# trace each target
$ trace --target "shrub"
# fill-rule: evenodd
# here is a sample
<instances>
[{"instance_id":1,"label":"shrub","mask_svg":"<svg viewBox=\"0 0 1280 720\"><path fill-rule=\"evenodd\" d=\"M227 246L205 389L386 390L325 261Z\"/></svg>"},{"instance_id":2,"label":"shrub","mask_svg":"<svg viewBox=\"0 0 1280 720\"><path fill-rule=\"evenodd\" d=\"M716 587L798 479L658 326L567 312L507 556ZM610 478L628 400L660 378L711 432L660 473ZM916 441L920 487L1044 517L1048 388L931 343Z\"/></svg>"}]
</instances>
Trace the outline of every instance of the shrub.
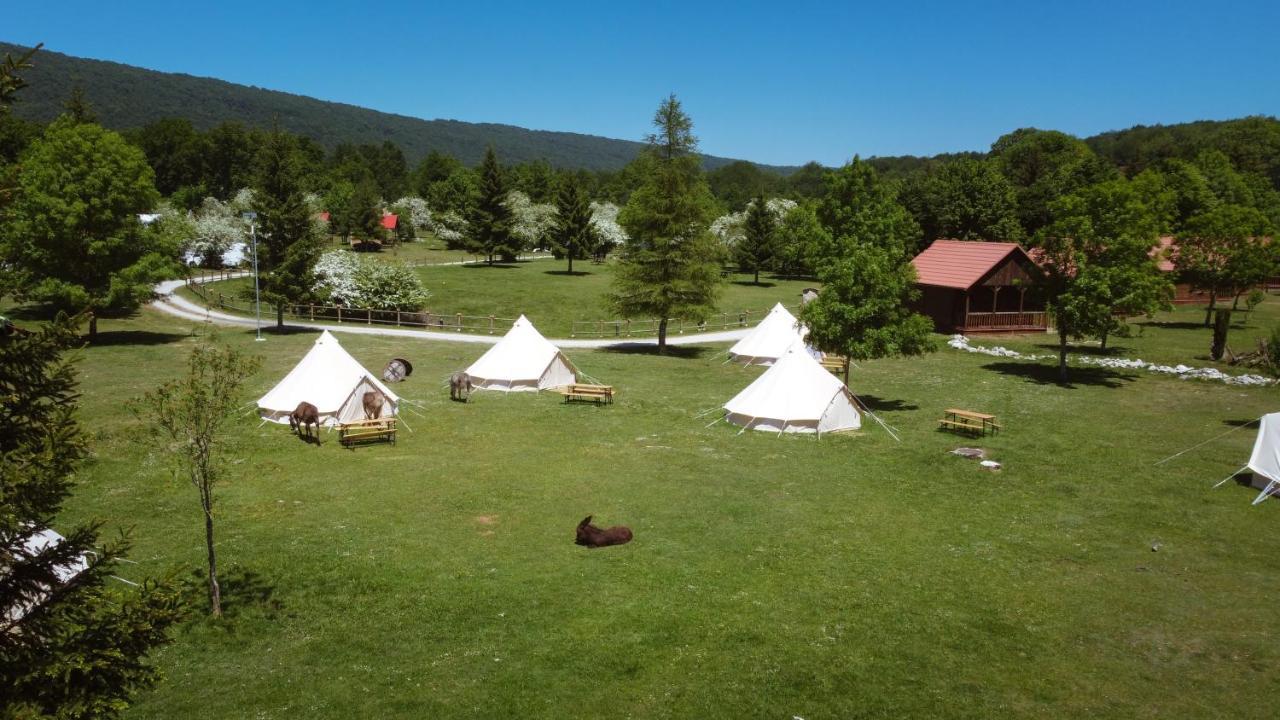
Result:
<instances>
[{"instance_id":1,"label":"shrub","mask_svg":"<svg viewBox=\"0 0 1280 720\"><path fill-rule=\"evenodd\" d=\"M423 308L430 295L412 270L401 265L384 263L343 250L336 250L324 254L316 264L315 273L318 279L314 289L327 297L330 302L353 307L383 310L416 311Z\"/></svg>"}]
</instances>

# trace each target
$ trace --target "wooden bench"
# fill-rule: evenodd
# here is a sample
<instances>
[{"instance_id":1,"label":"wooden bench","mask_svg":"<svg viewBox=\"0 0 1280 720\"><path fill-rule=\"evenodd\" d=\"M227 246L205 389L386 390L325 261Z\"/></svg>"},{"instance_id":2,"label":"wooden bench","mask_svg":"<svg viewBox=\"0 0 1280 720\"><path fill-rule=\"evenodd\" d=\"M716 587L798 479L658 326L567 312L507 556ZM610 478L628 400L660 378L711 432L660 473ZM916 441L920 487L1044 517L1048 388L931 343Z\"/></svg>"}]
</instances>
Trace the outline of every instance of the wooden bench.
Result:
<instances>
[{"instance_id":1,"label":"wooden bench","mask_svg":"<svg viewBox=\"0 0 1280 720\"><path fill-rule=\"evenodd\" d=\"M341 444L348 447L363 442L387 441L394 445L396 437L396 417L386 417L339 424L339 440Z\"/></svg>"},{"instance_id":2,"label":"wooden bench","mask_svg":"<svg viewBox=\"0 0 1280 720\"><path fill-rule=\"evenodd\" d=\"M830 354L826 354L819 362L824 369L836 374L842 374L847 371L849 364L849 359L843 356Z\"/></svg>"},{"instance_id":3,"label":"wooden bench","mask_svg":"<svg viewBox=\"0 0 1280 720\"><path fill-rule=\"evenodd\" d=\"M606 385L582 384L570 384L563 391L567 402L578 401L601 403L613 403L614 387Z\"/></svg>"},{"instance_id":4,"label":"wooden bench","mask_svg":"<svg viewBox=\"0 0 1280 720\"><path fill-rule=\"evenodd\" d=\"M939 422L940 428L972 432L984 436L990 431L993 435L1002 428L996 421L996 416L988 414L958 409L947 409Z\"/></svg>"}]
</instances>

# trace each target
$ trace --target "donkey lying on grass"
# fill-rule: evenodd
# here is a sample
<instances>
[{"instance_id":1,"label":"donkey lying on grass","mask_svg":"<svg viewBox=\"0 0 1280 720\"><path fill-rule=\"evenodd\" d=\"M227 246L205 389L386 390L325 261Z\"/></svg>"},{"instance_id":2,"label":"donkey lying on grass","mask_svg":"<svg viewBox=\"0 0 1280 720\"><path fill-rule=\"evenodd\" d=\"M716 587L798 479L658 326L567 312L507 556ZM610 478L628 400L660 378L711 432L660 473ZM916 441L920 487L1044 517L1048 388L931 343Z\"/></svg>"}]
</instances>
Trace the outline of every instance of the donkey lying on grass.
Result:
<instances>
[{"instance_id":1,"label":"donkey lying on grass","mask_svg":"<svg viewBox=\"0 0 1280 720\"><path fill-rule=\"evenodd\" d=\"M303 428L306 428L306 439L313 439L311 428L316 427L315 441L319 446L319 435L318 430L319 422L318 407L304 401L299 403L295 410L289 416L291 429L301 437Z\"/></svg>"},{"instance_id":2,"label":"donkey lying on grass","mask_svg":"<svg viewBox=\"0 0 1280 720\"><path fill-rule=\"evenodd\" d=\"M633 536L632 531L626 526L616 526L605 529L598 528L590 524L593 516L589 515L579 523L576 529L576 544L592 548L624 544L631 541Z\"/></svg>"}]
</instances>

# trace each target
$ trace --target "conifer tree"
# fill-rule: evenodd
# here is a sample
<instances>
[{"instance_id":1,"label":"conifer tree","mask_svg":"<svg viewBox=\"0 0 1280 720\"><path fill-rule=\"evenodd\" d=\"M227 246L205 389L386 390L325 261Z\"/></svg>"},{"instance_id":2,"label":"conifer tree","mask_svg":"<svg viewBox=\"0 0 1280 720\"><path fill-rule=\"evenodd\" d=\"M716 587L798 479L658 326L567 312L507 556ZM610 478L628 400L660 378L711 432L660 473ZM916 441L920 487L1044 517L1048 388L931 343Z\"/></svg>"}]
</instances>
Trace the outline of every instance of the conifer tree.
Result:
<instances>
[{"instance_id":1,"label":"conifer tree","mask_svg":"<svg viewBox=\"0 0 1280 720\"><path fill-rule=\"evenodd\" d=\"M586 259L590 251L594 249L596 242L591 222L591 209L577 179L572 176L566 176L563 180L557 198L557 207L558 217L550 238L558 255L562 255L568 259L568 272L572 275L574 259Z\"/></svg>"},{"instance_id":2,"label":"conifer tree","mask_svg":"<svg viewBox=\"0 0 1280 720\"><path fill-rule=\"evenodd\" d=\"M508 190L502 171L492 146L488 146L479 171L479 194L475 204L471 209L466 238L468 250L485 256L491 266L496 255L505 261L514 261L521 249L511 232L512 217L511 211L505 202Z\"/></svg>"},{"instance_id":3,"label":"conifer tree","mask_svg":"<svg viewBox=\"0 0 1280 720\"><path fill-rule=\"evenodd\" d=\"M609 301L616 311L627 318L642 317L658 319L658 353L665 354L668 319L675 317L698 321L714 310L720 285L719 248L708 228L714 211L714 200L702 172L691 121L673 94L661 103L652 121L657 131L647 137L647 146L636 169L643 180L618 216L629 237L615 275Z\"/></svg>"},{"instance_id":4,"label":"conifer tree","mask_svg":"<svg viewBox=\"0 0 1280 720\"><path fill-rule=\"evenodd\" d=\"M749 204L742 237L733 250L740 268L754 273L754 283L758 285L760 270L771 262L776 254L775 237L777 226L774 216L767 206L764 196L760 194Z\"/></svg>"},{"instance_id":5,"label":"conifer tree","mask_svg":"<svg viewBox=\"0 0 1280 720\"><path fill-rule=\"evenodd\" d=\"M258 260L263 298L276 306L278 327L282 327L285 304L303 302L311 297L314 284L314 266L320 252L319 238L312 221L312 213L303 196L295 142L289 135L277 129L266 137L258 157L257 179L252 206L257 215Z\"/></svg>"}]
</instances>

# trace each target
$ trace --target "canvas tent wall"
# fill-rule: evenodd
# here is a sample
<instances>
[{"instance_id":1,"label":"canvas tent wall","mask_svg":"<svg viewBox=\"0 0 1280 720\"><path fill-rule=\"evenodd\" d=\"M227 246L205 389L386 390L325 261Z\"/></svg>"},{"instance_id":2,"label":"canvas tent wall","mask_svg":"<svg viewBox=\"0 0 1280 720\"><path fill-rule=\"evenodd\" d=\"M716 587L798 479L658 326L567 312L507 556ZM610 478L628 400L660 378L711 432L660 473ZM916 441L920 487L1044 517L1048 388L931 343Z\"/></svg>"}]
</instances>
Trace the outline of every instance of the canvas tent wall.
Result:
<instances>
[{"instance_id":1,"label":"canvas tent wall","mask_svg":"<svg viewBox=\"0 0 1280 720\"><path fill-rule=\"evenodd\" d=\"M577 382L578 370L557 347L542 336L525 316L521 315L504 337L466 370L475 388L486 390L511 391L534 391L566 386Z\"/></svg>"},{"instance_id":2,"label":"canvas tent wall","mask_svg":"<svg viewBox=\"0 0 1280 720\"><path fill-rule=\"evenodd\" d=\"M737 342L729 351L731 357L736 361L759 365L770 365L784 354L796 341L802 341L807 332L798 321L781 303L777 303L766 316L748 335Z\"/></svg>"},{"instance_id":3,"label":"canvas tent wall","mask_svg":"<svg viewBox=\"0 0 1280 720\"><path fill-rule=\"evenodd\" d=\"M19 561L23 561L40 555L65 541L65 537L53 530L47 528L39 531L34 530L24 539L22 549L17 552ZM19 621L30 611L41 604L48 595L48 586L42 585L43 590L27 596L7 608L5 615L6 624ZM53 574L59 584L66 584L89 567L89 559L85 556L79 556L64 564L53 566Z\"/></svg>"},{"instance_id":4,"label":"canvas tent wall","mask_svg":"<svg viewBox=\"0 0 1280 720\"><path fill-rule=\"evenodd\" d=\"M1263 415L1247 467L1254 475L1254 484L1262 491L1254 501L1254 505L1280 491L1280 412Z\"/></svg>"},{"instance_id":5,"label":"canvas tent wall","mask_svg":"<svg viewBox=\"0 0 1280 720\"><path fill-rule=\"evenodd\" d=\"M727 421L755 430L795 433L823 433L854 429L861 427L861 416L847 387L806 352L802 343L796 343L765 372L724 406Z\"/></svg>"},{"instance_id":6,"label":"canvas tent wall","mask_svg":"<svg viewBox=\"0 0 1280 720\"><path fill-rule=\"evenodd\" d=\"M283 424L289 423L289 416L300 403L305 401L317 406L322 424L329 426L366 418L362 400L366 392L380 393L383 401L380 417L389 417L398 414L399 397L344 350L335 337L326 330L320 336L306 355L281 381L257 402L260 416L266 420Z\"/></svg>"}]
</instances>

